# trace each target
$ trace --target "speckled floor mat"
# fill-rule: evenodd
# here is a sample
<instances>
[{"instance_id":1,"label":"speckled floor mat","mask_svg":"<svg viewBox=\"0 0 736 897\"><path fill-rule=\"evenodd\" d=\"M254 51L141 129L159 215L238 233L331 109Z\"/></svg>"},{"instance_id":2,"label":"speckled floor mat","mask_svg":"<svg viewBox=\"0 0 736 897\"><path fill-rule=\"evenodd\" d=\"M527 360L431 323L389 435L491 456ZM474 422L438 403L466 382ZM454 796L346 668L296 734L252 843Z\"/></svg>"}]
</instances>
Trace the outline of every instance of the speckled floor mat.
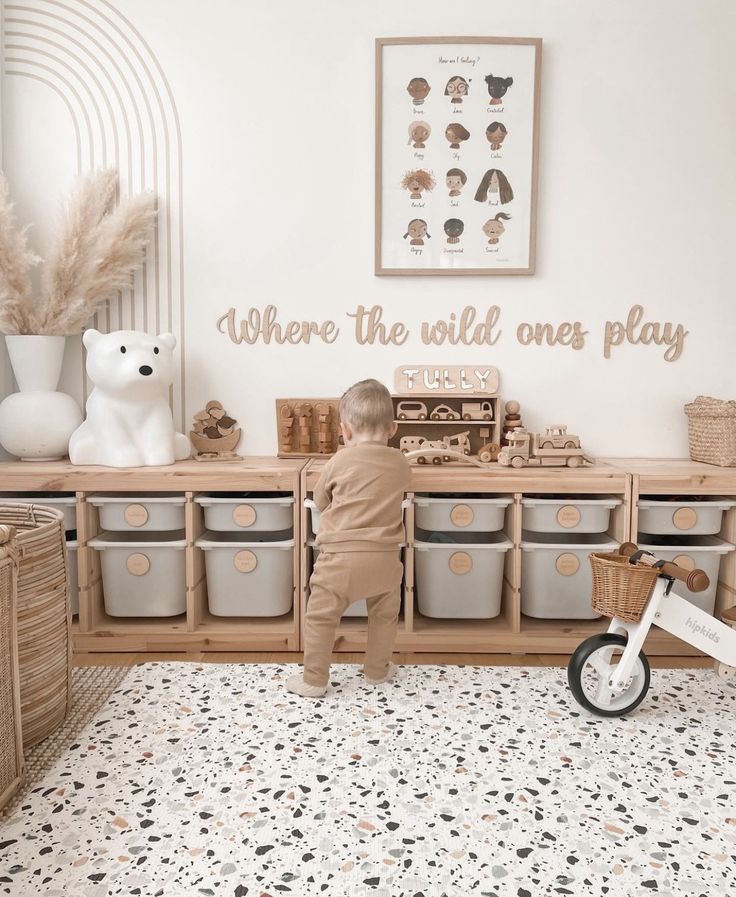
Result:
<instances>
[{"instance_id":1,"label":"speckled floor mat","mask_svg":"<svg viewBox=\"0 0 736 897\"><path fill-rule=\"evenodd\" d=\"M562 669L407 667L393 684L366 688L356 667L333 667L333 686L324 700L307 701L287 696L282 684L294 667L160 663L134 668L64 756L26 796L2 828L0 892L13 895L216 897L375 895L383 897L463 897L470 894L510 897L681 895L736 895L736 696L722 690L709 671L654 671L650 697L628 721L610 721L589 717L571 701Z\"/></svg>"}]
</instances>

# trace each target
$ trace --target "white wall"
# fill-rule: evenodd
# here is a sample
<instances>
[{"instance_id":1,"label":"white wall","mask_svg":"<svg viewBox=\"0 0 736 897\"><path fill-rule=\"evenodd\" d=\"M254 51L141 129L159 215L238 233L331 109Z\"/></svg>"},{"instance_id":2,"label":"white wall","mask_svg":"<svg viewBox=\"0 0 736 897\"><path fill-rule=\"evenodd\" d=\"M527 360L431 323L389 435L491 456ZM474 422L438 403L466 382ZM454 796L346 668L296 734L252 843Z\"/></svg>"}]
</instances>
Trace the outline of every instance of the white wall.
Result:
<instances>
[{"instance_id":1,"label":"white wall","mask_svg":"<svg viewBox=\"0 0 736 897\"><path fill-rule=\"evenodd\" d=\"M357 378L372 375L391 383L394 367L403 362L490 362L501 370L501 394L521 400L527 426L565 420L596 454L685 455L687 430L681 405L700 392L732 397L734 381L730 368L736 311L733 299L736 190L736 80L732 74L736 45L736 11L730 0L619 0L524 0L500 5L481 0L410 3L282 0L266 5L219 0L204 17L199 0L119 0L118 6L152 46L171 84L182 126L187 400L189 413L216 396L245 426L247 452L275 451L274 397L285 395L335 395ZM373 277L373 41L376 36L448 34L542 36L543 54L537 275L531 277L383 278ZM72 176L65 134L44 130L44 110L59 116L57 99L18 78L7 79L4 130L5 167L23 210L39 215L52 187L61 190L60 160ZM335 345L238 347L216 332L215 321L231 304L241 309L275 303L282 318L333 318L343 329ZM448 315L467 305L501 305L503 334L495 347L426 348L419 342L418 322ZM662 347L622 346L606 361L602 352L603 327L607 319L620 319L635 302L644 305L648 319L684 324L689 332L680 361L664 362ZM344 314L359 304L382 304L386 317L407 322L414 334L403 348L357 347ZM584 350L521 347L514 336L519 321L583 321L589 334Z\"/></svg>"}]
</instances>

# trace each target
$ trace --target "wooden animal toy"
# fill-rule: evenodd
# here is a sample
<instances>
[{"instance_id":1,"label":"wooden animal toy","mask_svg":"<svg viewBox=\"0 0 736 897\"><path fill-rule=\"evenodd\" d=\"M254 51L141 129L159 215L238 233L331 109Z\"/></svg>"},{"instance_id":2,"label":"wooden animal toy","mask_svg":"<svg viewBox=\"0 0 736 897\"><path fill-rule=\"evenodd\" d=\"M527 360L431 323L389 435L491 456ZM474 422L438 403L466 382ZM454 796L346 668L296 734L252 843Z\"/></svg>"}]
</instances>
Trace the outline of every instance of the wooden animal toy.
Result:
<instances>
[{"instance_id":1,"label":"wooden animal toy","mask_svg":"<svg viewBox=\"0 0 736 897\"><path fill-rule=\"evenodd\" d=\"M567 434L565 426L549 426L545 434L532 434L522 428L510 432L508 445L504 446L498 456L498 464L518 468L529 466L559 466L578 467L586 460L578 437Z\"/></svg>"},{"instance_id":2,"label":"wooden animal toy","mask_svg":"<svg viewBox=\"0 0 736 897\"><path fill-rule=\"evenodd\" d=\"M428 416L428 410L425 402L404 400L398 403L396 410L397 419L402 421L409 420L426 420Z\"/></svg>"},{"instance_id":3,"label":"wooden animal toy","mask_svg":"<svg viewBox=\"0 0 736 897\"><path fill-rule=\"evenodd\" d=\"M237 426L237 421L228 415L220 402L214 400L207 403L204 410L195 413L190 439L195 450L195 459L201 461L208 461L237 460L240 456L234 451L240 440L242 433L241 429Z\"/></svg>"},{"instance_id":4,"label":"wooden animal toy","mask_svg":"<svg viewBox=\"0 0 736 897\"><path fill-rule=\"evenodd\" d=\"M513 400L509 400L505 406L505 411L503 431L501 442L503 446L508 445L509 434L518 429L523 428L520 411L520 402Z\"/></svg>"},{"instance_id":5,"label":"wooden animal toy","mask_svg":"<svg viewBox=\"0 0 736 897\"><path fill-rule=\"evenodd\" d=\"M476 420L493 421L493 404L489 401L480 401L476 402L462 402L462 418L467 421Z\"/></svg>"},{"instance_id":6,"label":"wooden animal toy","mask_svg":"<svg viewBox=\"0 0 736 897\"><path fill-rule=\"evenodd\" d=\"M444 420L447 421L460 420L460 414L452 409L451 407L446 404L441 404L434 407L430 416L431 420L436 421Z\"/></svg>"}]
</instances>

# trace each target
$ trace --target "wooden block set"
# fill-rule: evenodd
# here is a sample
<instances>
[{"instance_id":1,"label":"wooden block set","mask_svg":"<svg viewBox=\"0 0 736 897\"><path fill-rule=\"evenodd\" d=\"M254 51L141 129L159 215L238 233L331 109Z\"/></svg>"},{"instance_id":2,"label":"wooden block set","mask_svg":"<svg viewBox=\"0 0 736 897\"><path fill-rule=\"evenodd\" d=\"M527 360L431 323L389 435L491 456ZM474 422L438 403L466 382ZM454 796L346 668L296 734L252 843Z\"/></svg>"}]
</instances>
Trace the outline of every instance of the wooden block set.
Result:
<instances>
[{"instance_id":1,"label":"wooden block set","mask_svg":"<svg viewBox=\"0 0 736 897\"><path fill-rule=\"evenodd\" d=\"M278 446L279 458L301 458L318 457L332 454L337 450L340 440L338 405L339 399L276 399Z\"/></svg>"},{"instance_id":2,"label":"wooden block set","mask_svg":"<svg viewBox=\"0 0 736 897\"><path fill-rule=\"evenodd\" d=\"M414 465L412 489L407 496L404 595L398 649L413 652L562 653L572 651L583 638L606 627L604 620L592 618L587 598L588 552L635 537L684 565L709 567L715 593L702 598L717 615L736 603L736 471L690 462L621 459L579 468L519 469L493 465L486 467ZM68 505L67 538L76 537L76 548L68 553L78 580L78 601L73 633L75 651L300 651L303 613L309 599L308 579L314 557L314 519L306 504L326 459L244 458L234 463L179 462L171 467L124 470L72 466L64 462L0 464L0 481L6 494ZM366 642L366 619L355 612L341 622L336 650L360 650ZM694 649L655 629L646 650L664 655L691 654ZM163 585L152 588L161 563L166 564Z\"/></svg>"}]
</instances>

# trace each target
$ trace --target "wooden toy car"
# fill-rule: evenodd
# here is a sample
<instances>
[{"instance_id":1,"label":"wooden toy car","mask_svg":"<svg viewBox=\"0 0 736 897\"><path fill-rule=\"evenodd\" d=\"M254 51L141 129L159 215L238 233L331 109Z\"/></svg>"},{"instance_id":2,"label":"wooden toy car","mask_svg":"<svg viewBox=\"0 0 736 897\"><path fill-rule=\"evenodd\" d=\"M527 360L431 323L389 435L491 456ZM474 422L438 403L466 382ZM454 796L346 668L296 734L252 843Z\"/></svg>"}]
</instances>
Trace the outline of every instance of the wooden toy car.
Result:
<instances>
[{"instance_id":1,"label":"wooden toy car","mask_svg":"<svg viewBox=\"0 0 736 897\"><path fill-rule=\"evenodd\" d=\"M430 416L432 420L436 421L443 420L447 421L460 420L460 414L445 404L441 404L434 407Z\"/></svg>"},{"instance_id":2,"label":"wooden toy car","mask_svg":"<svg viewBox=\"0 0 736 897\"><path fill-rule=\"evenodd\" d=\"M467 455L471 455L471 445L469 437L471 431L467 431L460 433L447 436L442 439L449 447L454 449Z\"/></svg>"},{"instance_id":3,"label":"wooden toy car","mask_svg":"<svg viewBox=\"0 0 736 897\"><path fill-rule=\"evenodd\" d=\"M488 463L497 460L502 447L497 443L489 442L482 445L478 453L478 457L481 462Z\"/></svg>"},{"instance_id":4,"label":"wooden toy car","mask_svg":"<svg viewBox=\"0 0 736 897\"><path fill-rule=\"evenodd\" d=\"M422 436L401 436L399 446L401 452L405 453L412 451L418 450L426 440L426 437Z\"/></svg>"},{"instance_id":5,"label":"wooden toy car","mask_svg":"<svg viewBox=\"0 0 736 897\"><path fill-rule=\"evenodd\" d=\"M409 420L426 420L428 415L428 410L425 403L417 401L402 401L397 404L396 412L397 418L402 421Z\"/></svg>"},{"instance_id":6,"label":"wooden toy car","mask_svg":"<svg viewBox=\"0 0 736 897\"><path fill-rule=\"evenodd\" d=\"M435 440L429 440L425 439L419 448L420 451L427 451L428 455L417 457L417 463L425 465L429 459L434 464L440 464L444 461L450 461L452 457L445 452L453 451L445 439Z\"/></svg>"},{"instance_id":7,"label":"wooden toy car","mask_svg":"<svg viewBox=\"0 0 736 897\"><path fill-rule=\"evenodd\" d=\"M493 404L489 401L482 401L478 402L462 402L462 418L465 420L480 420L489 421L493 420Z\"/></svg>"},{"instance_id":8,"label":"wooden toy car","mask_svg":"<svg viewBox=\"0 0 736 897\"><path fill-rule=\"evenodd\" d=\"M578 443L578 447L548 447L549 437L549 430L557 430L566 428L553 427L548 429L546 435L532 434L520 428L509 432L508 439L508 444L502 448L498 456L498 464L519 468L526 466L560 466L577 467L584 462L584 454ZM570 442L578 437L566 437ZM546 447L541 447L544 442Z\"/></svg>"},{"instance_id":9,"label":"wooden toy car","mask_svg":"<svg viewBox=\"0 0 736 897\"><path fill-rule=\"evenodd\" d=\"M567 433L567 425L551 425L546 428L544 436L538 435L538 444L540 449L559 449L563 448L567 449L580 448L580 438Z\"/></svg>"}]
</instances>

